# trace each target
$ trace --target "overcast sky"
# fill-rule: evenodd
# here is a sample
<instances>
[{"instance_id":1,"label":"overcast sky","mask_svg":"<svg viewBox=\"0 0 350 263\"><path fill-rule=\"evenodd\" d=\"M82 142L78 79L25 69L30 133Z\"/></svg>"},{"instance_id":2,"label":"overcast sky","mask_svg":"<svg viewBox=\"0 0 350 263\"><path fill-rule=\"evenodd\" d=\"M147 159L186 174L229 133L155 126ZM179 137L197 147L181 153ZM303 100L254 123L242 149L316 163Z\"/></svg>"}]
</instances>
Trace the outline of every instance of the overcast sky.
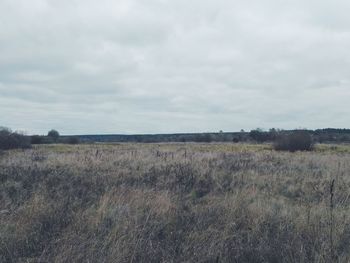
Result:
<instances>
[{"instance_id":1,"label":"overcast sky","mask_svg":"<svg viewBox=\"0 0 350 263\"><path fill-rule=\"evenodd\" d=\"M295 128L350 127L350 1L346 0L211 0L29 0L0 0L0 125L32 134L43 134L53 127L63 134L127 133L158 133L250 130L257 127Z\"/></svg>"}]
</instances>

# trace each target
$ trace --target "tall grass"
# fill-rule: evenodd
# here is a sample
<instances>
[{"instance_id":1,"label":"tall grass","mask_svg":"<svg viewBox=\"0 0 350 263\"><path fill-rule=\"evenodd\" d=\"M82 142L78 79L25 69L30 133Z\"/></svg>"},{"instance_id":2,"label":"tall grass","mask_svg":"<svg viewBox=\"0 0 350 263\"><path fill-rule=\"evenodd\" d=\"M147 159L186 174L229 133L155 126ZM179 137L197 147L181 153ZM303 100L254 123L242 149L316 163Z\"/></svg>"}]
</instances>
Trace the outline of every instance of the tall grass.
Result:
<instances>
[{"instance_id":1,"label":"tall grass","mask_svg":"<svg viewBox=\"0 0 350 263\"><path fill-rule=\"evenodd\" d=\"M143 145L121 144L117 145L80 145L60 147L52 146L41 146L26 150L5 152L0 158L0 262L348 262L350 258L350 198L350 154L329 152L276 152L268 149L226 144L155 144ZM332 191L329 182L335 179Z\"/></svg>"}]
</instances>

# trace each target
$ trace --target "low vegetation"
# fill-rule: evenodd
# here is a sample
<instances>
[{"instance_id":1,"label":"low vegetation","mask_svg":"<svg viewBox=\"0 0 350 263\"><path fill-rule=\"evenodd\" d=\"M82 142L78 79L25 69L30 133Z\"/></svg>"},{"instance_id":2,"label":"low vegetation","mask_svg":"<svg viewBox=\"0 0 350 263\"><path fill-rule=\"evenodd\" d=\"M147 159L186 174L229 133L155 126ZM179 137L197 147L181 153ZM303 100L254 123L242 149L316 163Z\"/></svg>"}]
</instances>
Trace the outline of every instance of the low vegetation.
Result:
<instances>
[{"instance_id":1,"label":"low vegetation","mask_svg":"<svg viewBox=\"0 0 350 263\"><path fill-rule=\"evenodd\" d=\"M229 144L171 144L39 145L23 151L11 150L0 155L0 262L350 262L350 199L350 152L336 149L328 146L317 147L314 152L277 152L265 145Z\"/></svg>"}]
</instances>

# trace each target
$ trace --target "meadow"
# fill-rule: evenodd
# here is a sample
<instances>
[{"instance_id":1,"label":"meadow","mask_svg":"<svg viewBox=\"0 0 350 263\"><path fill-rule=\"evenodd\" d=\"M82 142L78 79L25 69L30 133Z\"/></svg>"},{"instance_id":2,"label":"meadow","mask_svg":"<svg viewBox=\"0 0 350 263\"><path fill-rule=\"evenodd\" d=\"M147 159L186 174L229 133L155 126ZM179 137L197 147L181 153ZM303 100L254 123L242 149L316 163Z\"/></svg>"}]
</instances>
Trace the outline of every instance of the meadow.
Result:
<instances>
[{"instance_id":1,"label":"meadow","mask_svg":"<svg viewBox=\"0 0 350 263\"><path fill-rule=\"evenodd\" d=\"M32 149L4 151L0 153L0 262L350 262L350 145L317 145L313 152L275 152L269 144L198 143L126 144L36 145Z\"/></svg>"}]
</instances>

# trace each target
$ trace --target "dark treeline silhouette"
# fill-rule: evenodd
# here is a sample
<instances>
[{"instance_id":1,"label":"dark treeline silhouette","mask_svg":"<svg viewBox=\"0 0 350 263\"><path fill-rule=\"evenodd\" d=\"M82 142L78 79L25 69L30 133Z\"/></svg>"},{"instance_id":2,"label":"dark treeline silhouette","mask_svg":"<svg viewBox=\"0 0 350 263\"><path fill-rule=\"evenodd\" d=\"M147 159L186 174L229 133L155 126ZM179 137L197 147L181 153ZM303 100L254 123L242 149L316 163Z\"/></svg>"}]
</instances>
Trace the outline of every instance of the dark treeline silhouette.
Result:
<instances>
[{"instance_id":1,"label":"dark treeline silhouette","mask_svg":"<svg viewBox=\"0 0 350 263\"><path fill-rule=\"evenodd\" d=\"M236 143L241 142L256 142L260 143L269 142L274 142L283 135L287 135L300 130L301 129L291 130L282 130L273 128L266 131L258 128L247 132L243 131L237 132L222 132L222 131L214 133L193 133L171 134L158 134L136 135L82 135L76 136L83 142L141 142L145 143L160 142L232 142ZM350 142L350 129L329 129L307 130L305 129L304 131L310 135L314 143L343 143Z\"/></svg>"},{"instance_id":2,"label":"dark treeline silhouette","mask_svg":"<svg viewBox=\"0 0 350 263\"><path fill-rule=\"evenodd\" d=\"M38 135L28 136L19 132L14 132L10 129L5 127L0 127L0 150L21 149L30 148L32 144L50 144L55 143L74 144L78 144L80 141L79 136L60 136L56 130L50 130L47 135L48 136L44 136Z\"/></svg>"},{"instance_id":3,"label":"dark treeline silhouette","mask_svg":"<svg viewBox=\"0 0 350 263\"><path fill-rule=\"evenodd\" d=\"M30 148L31 145L30 140L28 137L20 133L14 132L13 132L9 129L8 128L0 127L0 150L7 150L21 148Z\"/></svg>"},{"instance_id":4,"label":"dark treeline silhouette","mask_svg":"<svg viewBox=\"0 0 350 263\"><path fill-rule=\"evenodd\" d=\"M76 136L83 142L136 142L145 143L168 142L201 142L205 143L214 142L241 142L250 140L249 133L233 132L228 132L226 133L222 132L217 133L194 133L172 134L156 134L134 135L82 135Z\"/></svg>"},{"instance_id":5,"label":"dark treeline silhouette","mask_svg":"<svg viewBox=\"0 0 350 263\"><path fill-rule=\"evenodd\" d=\"M246 132L242 130L239 132L227 132L197 133L165 134L126 135L85 135L61 136L57 130L50 130L47 135L38 135L28 136L14 132L7 128L0 128L0 149L24 148L28 147L32 144L50 144L54 143L75 144L82 143L105 142L129 142L150 143L173 142L199 142L203 143L218 142L230 142L234 143L245 142L249 142L282 144L286 145L287 138L291 134L301 130L284 130L272 128L267 131L259 128ZM325 128L327 129L307 130L302 130L304 134L308 134L312 143L350 143L350 129L345 129Z\"/></svg>"},{"instance_id":6,"label":"dark treeline silhouette","mask_svg":"<svg viewBox=\"0 0 350 263\"><path fill-rule=\"evenodd\" d=\"M48 132L47 136L45 136L35 135L31 136L31 143L34 144L50 144L55 143L72 144L76 144L80 143L80 141L79 136L60 136L59 132L53 129Z\"/></svg>"}]
</instances>

